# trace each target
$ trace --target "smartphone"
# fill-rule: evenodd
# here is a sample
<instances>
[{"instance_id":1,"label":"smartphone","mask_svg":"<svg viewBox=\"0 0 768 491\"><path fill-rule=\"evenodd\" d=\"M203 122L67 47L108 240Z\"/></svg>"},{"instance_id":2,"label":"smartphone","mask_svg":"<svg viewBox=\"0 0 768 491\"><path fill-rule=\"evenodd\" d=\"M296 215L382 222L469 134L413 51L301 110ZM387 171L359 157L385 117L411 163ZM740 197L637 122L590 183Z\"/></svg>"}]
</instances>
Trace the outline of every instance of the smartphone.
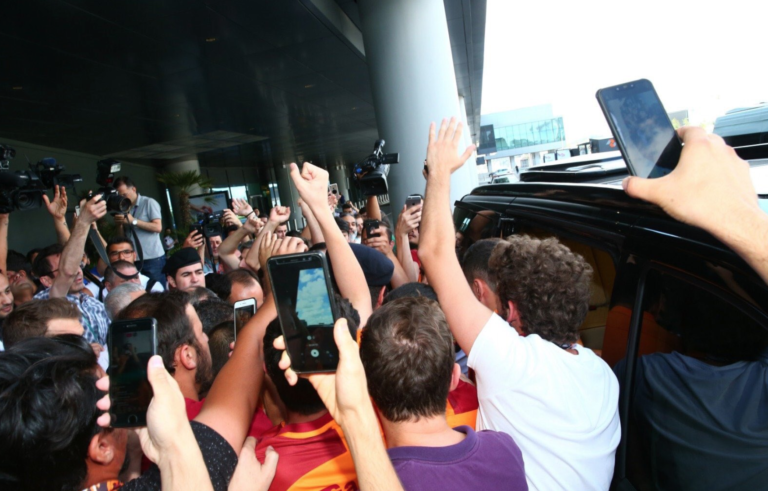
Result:
<instances>
[{"instance_id":1,"label":"smartphone","mask_svg":"<svg viewBox=\"0 0 768 491\"><path fill-rule=\"evenodd\" d=\"M336 183L329 185L329 191L330 193L335 195L339 195L339 193L338 184Z\"/></svg>"},{"instance_id":2,"label":"smartphone","mask_svg":"<svg viewBox=\"0 0 768 491\"><path fill-rule=\"evenodd\" d=\"M373 233L373 230L377 229L381 224L380 220L374 219L365 219L364 222L364 229L366 230L367 238L375 237L379 237L381 233Z\"/></svg>"},{"instance_id":3,"label":"smartphone","mask_svg":"<svg viewBox=\"0 0 768 491\"><path fill-rule=\"evenodd\" d=\"M238 320L241 316L246 322L256 313L257 307L255 298L249 298L235 302L234 307L233 325L234 337L236 341Z\"/></svg>"},{"instance_id":4,"label":"smartphone","mask_svg":"<svg viewBox=\"0 0 768 491\"><path fill-rule=\"evenodd\" d=\"M333 325L339 314L334 298L325 255L319 252L306 253L271 257L267 263L267 269L287 350L293 370L298 373L315 373L335 371L338 365L339 357L333 334Z\"/></svg>"},{"instance_id":5,"label":"smartphone","mask_svg":"<svg viewBox=\"0 0 768 491\"><path fill-rule=\"evenodd\" d=\"M651 82L644 79L598 90L596 96L629 170L630 174L646 178L657 178L668 174L677 166L682 150L682 144Z\"/></svg>"},{"instance_id":6,"label":"smartphone","mask_svg":"<svg viewBox=\"0 0 768 491\"><path fill-rule=\"evenodd\" d=\"M149 358L157 353L157 322L153 317L112 322L108 334L108 343L110 362L108 373L110 380L109 394L111 401L110 413L112 427L123 428L146 426L146 415L153 393L147 377L147 367Z\"/></svg>"},{"instance_id":7,"label":"smartphone","mask_svg":"<svg viewBox=\"0 0 768 491\"><path fill-rule=\"evenodd\" d=\"M422 196L418 194L413 194L415 195L409 195L406 199L405 203L407 208L408 208L421 204L422 200Z\"/></svg>"}]
</instances>

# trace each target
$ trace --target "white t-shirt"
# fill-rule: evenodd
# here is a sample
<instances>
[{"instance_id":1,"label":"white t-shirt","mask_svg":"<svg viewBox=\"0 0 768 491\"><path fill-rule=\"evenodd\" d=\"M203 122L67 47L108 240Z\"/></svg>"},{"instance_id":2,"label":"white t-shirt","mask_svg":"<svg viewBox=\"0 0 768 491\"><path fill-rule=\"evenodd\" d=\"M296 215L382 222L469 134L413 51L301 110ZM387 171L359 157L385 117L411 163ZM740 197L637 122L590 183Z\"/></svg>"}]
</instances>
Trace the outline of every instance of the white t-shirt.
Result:
<instances>
[{"instance_id":1,"label":"white t-shirt","mask_svg":"<svg viewBox=\"0 0 768 491\"><path fill-rule=\"evenodd\" d=\"M468 365L475 370L479 403L477 430L492 429L510 434L522 451L529 489L541 491L564 490L608 490L613 476L615 453L621 433L618 411L619 384L610 367L589 349L577 345L578 355L572 354L536 335L522 337L498 315L493 314L477 338L469 354Z\"/></svg>"}]
</instances>

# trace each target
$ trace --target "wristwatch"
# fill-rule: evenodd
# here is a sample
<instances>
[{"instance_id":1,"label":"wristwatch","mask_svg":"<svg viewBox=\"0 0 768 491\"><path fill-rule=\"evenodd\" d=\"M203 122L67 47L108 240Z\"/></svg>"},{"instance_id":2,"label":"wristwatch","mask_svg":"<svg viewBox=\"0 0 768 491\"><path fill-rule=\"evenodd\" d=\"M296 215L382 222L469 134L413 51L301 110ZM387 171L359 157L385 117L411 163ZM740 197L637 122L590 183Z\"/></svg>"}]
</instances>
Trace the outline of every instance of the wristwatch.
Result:
<instances>
[{"instance_id":1,"label":"wristwatch","mask_svg":"<svg viewBox=\"0 0 768 491\"><path fill-rule=\"evenodd\" d=\"M138 220L134 218L134 220L132 222L132 226L137 226L138 222Z\"/></svg>"}]
</instances>

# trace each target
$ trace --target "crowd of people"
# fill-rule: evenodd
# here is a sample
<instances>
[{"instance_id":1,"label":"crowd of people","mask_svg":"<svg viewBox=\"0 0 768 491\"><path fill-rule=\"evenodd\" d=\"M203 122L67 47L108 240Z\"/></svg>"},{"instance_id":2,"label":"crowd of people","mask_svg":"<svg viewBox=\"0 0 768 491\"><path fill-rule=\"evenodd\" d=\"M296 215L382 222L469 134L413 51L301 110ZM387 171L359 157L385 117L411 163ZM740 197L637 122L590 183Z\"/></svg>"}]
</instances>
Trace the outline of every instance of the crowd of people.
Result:
<instances>
[{"instance_id":1,"label":"crowd of people","mask_svg":"<svg viewBox=\"0 0 768 491\"><path fill-rule=\"evenodd\" d=\"M114 189L132 203L128 213L115 216L116 235L101 239L98 224L108 212L100 195L80 203L78 216L68 223L66 190L58 187L45 202L59 241L25 254L8 250L9 215L0 215L0 334L4 349L0 358L0 489L17 490L211 489L216 490L384 490L413 489L608 490L621 434L618 408L619 382L602 357L579 343L579 329L589 309L591 265L558 241L518 235L480 240L459 257L449 199L451 174L467 161L474 148L460 149L462 127L453 120L430 126L423 203L403 207L394 225L384 217L374 196L360 210L330 190L327 171L308 163L290 166L306 228L288 231L289 207L275 207L265 217L239 199L222 215L222 235L191 232L179 250L166 258L161 238L163 228L159 203L140 194L129 177L116 180ZM683 128L684 151L676 171L659 179L628 178L624 185L628 195L657 204L674 218L710 232L744 258L768 282L768 217L760 210L747 167L721 139L696 128ZM300 376L291 369L266 268L270 257L319 250L327 256L339 315L332 332L340 355L336 372ZM150 358L147 371L153 394L145 429L111 428L107 338L111 321L149 318L157 321L157 355ZM108 258L90 269L84 247L95 230ZM252 297L257 305L254 315L235 315L233 304Z\"/></svg>"}]
</instances>

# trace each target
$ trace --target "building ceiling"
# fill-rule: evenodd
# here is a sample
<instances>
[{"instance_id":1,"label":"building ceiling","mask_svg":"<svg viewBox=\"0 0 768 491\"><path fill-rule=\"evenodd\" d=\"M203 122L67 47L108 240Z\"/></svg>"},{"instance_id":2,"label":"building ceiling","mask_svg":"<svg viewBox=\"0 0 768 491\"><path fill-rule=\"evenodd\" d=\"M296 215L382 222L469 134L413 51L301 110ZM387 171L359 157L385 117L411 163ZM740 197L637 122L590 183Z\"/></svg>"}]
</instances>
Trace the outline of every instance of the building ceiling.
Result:
<instances>
[{"instance_id":1,"label":"building ceiling","mask_svg":"<svg viewBox=\"0 0 768 491\"><path fill-rule=\"evenodd\" d=\"M158 165L189 152L198 153L204 166L252 165L300 159L323 163L356 161L368 154L378 136L366 60L306 7L306 0L140 0L125 2L95 0L23 0L5 12L0 55L0 137L98 155L122 156L127 160ZM460 93L466 97L471 127L479 126L485 1L445 0ZM355 23L356 3L336 0Z\"/></svg>"}]
</instances>

